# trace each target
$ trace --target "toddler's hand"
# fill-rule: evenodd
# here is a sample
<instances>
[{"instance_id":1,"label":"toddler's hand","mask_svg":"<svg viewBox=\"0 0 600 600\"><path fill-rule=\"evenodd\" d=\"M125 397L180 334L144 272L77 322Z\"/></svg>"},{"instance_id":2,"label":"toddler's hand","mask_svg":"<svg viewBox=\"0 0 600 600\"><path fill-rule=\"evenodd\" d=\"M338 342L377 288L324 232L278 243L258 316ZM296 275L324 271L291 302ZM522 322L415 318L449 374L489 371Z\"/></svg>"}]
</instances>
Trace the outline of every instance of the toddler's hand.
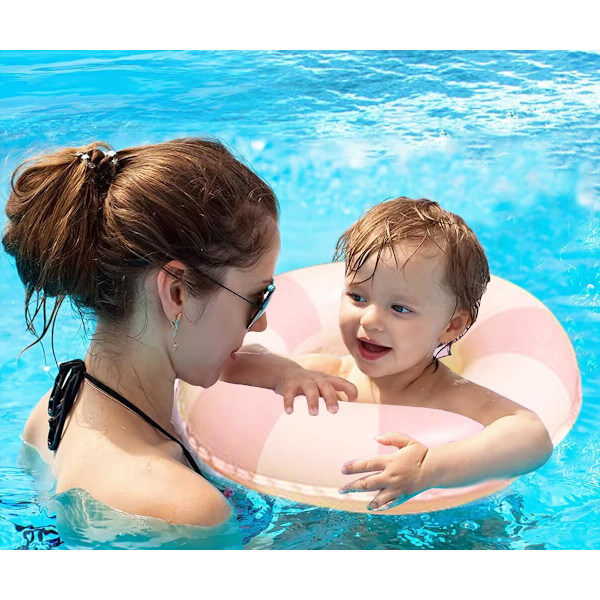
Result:
<instances>
[{"instance_id":1,"label":"toddler's hand","mask_svg":"<svg viewBox=\"0 0 600 600\"><path fill-rule=\"evenodd\" d=\"M308 370L299 366L284 370L274 391L284 397L284 409L287 414L291 414L293 410L294 397L304 395L307 400L310 415L317 415L319 397L323 397L329 412L335 414L338 410L338 401L342 399L337 392L344 392L350 402L357 399L358 392L355 386L343 378L326 374L319 371Z\"/></svg>"},{"instance_id":2,"label":"toddler's hand","mask_svg":"<svg viewBox=\"0 0 600 600\"><path fill-rule=\"evenodd\" d=\"M370 510L384 510L399 505L422 491L431 487L427 481L422 466L428 452L429 448L410 437L400 433L390 433L375 438L380 444L397 446L399 450L392 454L381 455L370 459L352 461L343 465L341 473L348 474L367 473L375 471L378 472L356 480L340 489L338 493L380 491L366 507Z\"/></svg>"}]
</instances>

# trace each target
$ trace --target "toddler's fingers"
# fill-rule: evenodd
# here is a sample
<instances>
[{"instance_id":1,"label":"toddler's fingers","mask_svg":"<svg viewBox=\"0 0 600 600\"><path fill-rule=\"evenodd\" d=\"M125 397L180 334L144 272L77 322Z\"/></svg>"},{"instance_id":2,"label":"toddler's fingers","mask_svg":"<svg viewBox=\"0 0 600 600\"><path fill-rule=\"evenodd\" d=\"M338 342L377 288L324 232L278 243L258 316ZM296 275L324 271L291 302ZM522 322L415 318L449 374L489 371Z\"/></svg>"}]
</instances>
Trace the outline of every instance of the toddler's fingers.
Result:
<instances>
[{"instance_id":1,"label":"toddler's fingers","mask_svg":"<svg viewBox=\"0 0 600 600\"><path fill-rule=\"evenodd\" d=\"M348 398L348 401L356 401L358 397L358 391L355 385L344 379L339 377L335 377L330 379L331 384L335 390L344 392Z\"/></svg>"},{"instance_id":2,"label":"toddler's fingers","mask_svg":"<svg viewBox=\"0 0 600 600\"><path fill-rule=\"evenodd\" d=\"M367 504L366 508L369 510L385 510L392 507L391 505L393 501L397 499L398 495L392 491L387 489L383 489Z\"/></svg>"},{"instance_id":3,"label":"toddler's fingers","mask_svg":"<svg viewBox=\"0 0 600 600\"><path fill-rule=\"evenodd\" d=\"M335 391L332 386L326 383L320 384L320 393L324 400L328 410L330 413L334 414L338 412L338 397Z\"/></svg>"},{"instance_id":4,"label":"toddler's fingers","mask_svg":"<svg viewBox=\"0 0 600 600\"><path fill-rule=\"evenodd\" d=\"M364 459L348 462L343 465L341 471L344 474L355 474L376 471L382 471L386 468L389 457L387 456L379 456L368 459Z\"/></svg>"},{"instance_id":5,"label":"toddler's fingers","mask_svg":"<svg viewBox=\"0 0 600 600\"><path fill-rule=\"evenodd\" d=\"M305 396L307 400L309 414L314 416L318 414L319 392L318 387L314 381L305 381L302 385L302 391Z\"/></svg>"},{"instance_id":6,"label":"toddler's fingers","mask_svg":"<svg viewBox=\"0 0 600 600\"><path fill-rule=\"evenodd\" d=\"M284 410L286 414L292 414L295 395L292 390L286 390L283 395L284 403Z\"/></svg>"},{"instance_id":7,"label":"toddler's fingers","mask_svg":"<svg viewBox=\"0 0 600 600\"><path fill-rule=\"evenodd\" d=\"M398 494L398 492L390 492L393 497L386 504L383 497L381 501L378 501L379 506L371 509L370 506L373 501L367 505L367 509L371 510L375 512L387 510L395 507L407 501L413 497L417 495L417 493L405 494ZM375 500L382 494L378 494L374 499ZM381 505L380 502L385 502Z\"/></svg>"},{"instance_id":8,"label":"toddler's fingers","mask_svg":"<svg viewBox=\"0 0 600 600\"><path fill-rule=\"evenodd\" d=\"M352 492L362 492L380 490L386 486L379 475L370 475L354 481L344 486L337 491L341 494Z\"/></svg>"},{"instance_id":9,"label":"toddler's fingers","mask_svg":"<svg viewBox=\"0 0 600 600\"><path fill-rule=\"evenodd\" d=\"M375 440L379 443L383 445L394 446L401 448L415 441L414 439L406 435L399 432L391 432L393 433L388 433L375 437Z\"/></svg>"}]
</instances>

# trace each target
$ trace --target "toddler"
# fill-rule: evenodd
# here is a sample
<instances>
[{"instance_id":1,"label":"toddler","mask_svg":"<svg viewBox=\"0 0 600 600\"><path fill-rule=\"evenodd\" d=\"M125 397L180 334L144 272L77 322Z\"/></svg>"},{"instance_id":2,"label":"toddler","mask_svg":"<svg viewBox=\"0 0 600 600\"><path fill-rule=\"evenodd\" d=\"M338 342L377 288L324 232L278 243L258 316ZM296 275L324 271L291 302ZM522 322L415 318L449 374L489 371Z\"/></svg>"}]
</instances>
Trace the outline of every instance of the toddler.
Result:
<instances>
[{"instance_id":1,"label":"toddler","mask_svg":"<svg viewBox=\"0 0 600 600\"><path fill-rule=\"evenodd\" d=\"M367 474L344 487L339 492L379 490L379 494L369 503L368 509L381 510L396 505L428 488L462 486L488 479L510 478L538 468L550 457L553 447L546 429L535 413L488 389L463 378L438 360L450 353L452 343L464 335L476 320L480 301L490 279L487 258L477 238L461 217L445 210L433 201L400 198L377 204L339 238L334 259L345 260L345 283L339 311L340 332L349 355L340 357L321 353L284 358L255 345L242 348L237 360L221 378L227 381L268 387L283 395L285 412L292 412L294 396L305 394L311 414L317 414L319 397L323 397L330 412L336 412L340 391L353 401L433 408L461 414L485 425L482 431L466 439L431 449L401 433L390 433L377 439L380 443L398 447L397 452L344 464L343 474Z\"/></svg>"}]
</instances>

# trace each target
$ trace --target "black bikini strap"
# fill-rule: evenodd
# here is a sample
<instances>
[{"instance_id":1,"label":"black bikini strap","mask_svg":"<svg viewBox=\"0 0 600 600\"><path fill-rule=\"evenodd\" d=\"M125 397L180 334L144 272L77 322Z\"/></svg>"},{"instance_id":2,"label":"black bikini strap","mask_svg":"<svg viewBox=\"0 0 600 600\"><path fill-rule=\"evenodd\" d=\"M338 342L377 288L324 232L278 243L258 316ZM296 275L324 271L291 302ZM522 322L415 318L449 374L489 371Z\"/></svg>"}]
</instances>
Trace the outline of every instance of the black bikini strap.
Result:
<instances>
[{"instance_id":1,"label":"black bikini strap","mask_svg":"<svg viewBox=\"0 0 600 600\"><path fill-rule=\"evenodd\" d=\"M186 458L196 473L201 473L189 450L176 438L124 397L87 373L84 361L79 359L59 364L59 373L57 377L50 397L48 411L50 417L49 422L48 448L53 451L57 449L61 439L65 421L75 399L84 377L114 399L133 412L180 446Z\"/></svg>"},{"instance_id":2,"label":"black bikini strap","mask_svg":"<svg viewBox=\"0 0 600 600\"><path fill-rule=\"evenodd\" d=\"M54 451L58 448L66 418L71 408L76 397L84 377L85 371L85 363L78 359L59 364L59 372L56 378L50 397L48 405L49 422L48 447L50 450Z\"/></svg>"}]
</instances>

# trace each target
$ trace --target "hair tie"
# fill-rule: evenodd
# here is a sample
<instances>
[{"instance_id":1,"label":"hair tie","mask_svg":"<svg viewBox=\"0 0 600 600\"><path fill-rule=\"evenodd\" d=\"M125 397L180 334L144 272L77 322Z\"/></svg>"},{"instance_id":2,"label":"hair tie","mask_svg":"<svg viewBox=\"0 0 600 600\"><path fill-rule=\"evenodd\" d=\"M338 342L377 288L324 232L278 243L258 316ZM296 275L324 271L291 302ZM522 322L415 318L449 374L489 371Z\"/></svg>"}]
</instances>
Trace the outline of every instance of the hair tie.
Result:
<instances>
[{"instance_id":1,"label":"hair tie","mask_svg":"<svg viewBox=\"0 0 600 600\"><path fill-rule=\"evenodd\" d=\"M76 152L75 156L86 162L88 168L94 168L98 166L91 159L90 155L86 152ZM115 168L118 164L118 159L116 155L116 151L112 150L105 152L99 148L98 150L106 157L112 158L111 163Z\"/></svg>"},{"instance_id":2,"label":"hair tie","mask_svg":"<svg viewBox=\"0 0 600 600\"><path fill-rule=\"evenodd\" d=\"M75 157L78 157L85 162L86 162L88 168L93 168L95 167L94 163L90 161L90 155L87 153L81 152L77 152Z\"/></svg>"},{"instance_id":3,"label":"hair tie","mask_svg":"<svg viewBox=\"0 0 600 600\"><path fill-rule=\"evenodd\" d=\"M118 159L116 156L116 151L112 150L110 151L105 153L106 158L107 157L111 157L112 159L111 163L114 165L117 165L118 163Z\"/></svg>"}]
</instances>

